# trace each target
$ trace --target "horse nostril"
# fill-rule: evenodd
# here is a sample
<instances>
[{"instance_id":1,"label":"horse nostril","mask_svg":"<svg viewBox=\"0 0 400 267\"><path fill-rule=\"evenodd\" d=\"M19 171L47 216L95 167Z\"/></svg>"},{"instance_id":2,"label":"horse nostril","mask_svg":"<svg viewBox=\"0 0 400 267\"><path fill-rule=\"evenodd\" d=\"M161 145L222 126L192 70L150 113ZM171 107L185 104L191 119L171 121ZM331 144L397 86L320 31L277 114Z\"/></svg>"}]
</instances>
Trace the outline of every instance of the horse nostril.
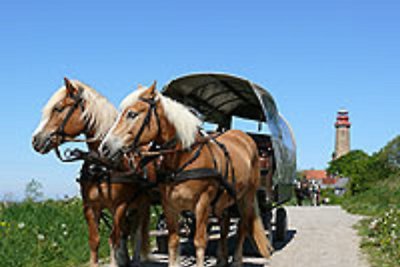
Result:
<instances>
[{"instance_id":1,"label":"horse nostril","mask_svg":"<svg viewBox=\"0 0 400 267\"><path fill-rule=\"evenodd\" d=\"M32 139L32 143L33 147L38 147L40 143L40 141L38 137L36 136L35 135Z\"/></svg>"},{"instance_id":2,"label":"horse nostril","mask_svg":"<svg viewBox=\"0 0 400 267\"><path fill-rule=\"evenodd\" d=\"M104 156L108 156L110 153L110 149L108 145L106 144L105 143L102 147L102 152Z\"/></svg>"}]
</instances>

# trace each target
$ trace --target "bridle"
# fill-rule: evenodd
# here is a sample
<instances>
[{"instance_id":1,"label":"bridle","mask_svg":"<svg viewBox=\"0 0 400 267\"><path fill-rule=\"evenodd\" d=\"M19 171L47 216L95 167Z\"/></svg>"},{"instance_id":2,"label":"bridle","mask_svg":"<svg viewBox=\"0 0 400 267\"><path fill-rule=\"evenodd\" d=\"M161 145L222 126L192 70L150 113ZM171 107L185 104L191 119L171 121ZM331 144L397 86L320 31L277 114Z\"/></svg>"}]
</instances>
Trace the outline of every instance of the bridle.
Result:
<instances>
[{"instance_id":1,"label":"bridle","mask_svg":"<svg viewBox=\"0 0 400 267\"><path fill-rule=\"evenodd\" d=\"M77 94L71 94L70 97L74 100L74 104L71 106L62 122L55 131L50 134L49 139L50 141L53 137L57 137L61 138L60 143L61 144L66 141L71 142L85 142L89 143L99 141L95 138L79 139L65 133L65 127L69 121L75 111L80 108L83 113L85 106L85 101L82 96L83 88L79 88ZM69 162L78 159L69 155L71 152L70 150L66 150L64 153L65 158L62 157L60 151L58 144L54 149L57 157L64 162ZM87 128L87 125L84 126Z\"/></svg>"},{"instance_id":2,"label":"bridle","mask_svg":"<svg viewBox=\"0 0 400 267\"><path fill-rule=\"evenodd\" d=\"M157 139L161 134L160 118L157 112L156 104L156 100L153 98L146 98L140 97L139 100L148 104L149 108L143 121L140 127L138 132L135 137L133 143L128 146L125 147L119 152L124 154L132 152L139 152L135 150L137 150L137 146L141 137L142 137L145 127L150 127L150 121L153 113L155 117L157 125L157 135L155 139Z\"/></svg>"},{"instance_id":3,"label":"bridle","mask_svg":"<svg viewBox=\"0 0 400 267\"><path fill-rule=\"evenodd\" d=\"M74 104L71 106L62 122L55 131L50 134L50 137L56 136L57 137L61 137L61 142L65 141L68 137L68 139L73 138L73 137L65 133L65 127L72 116L76 109L81 108L82 112L84 111L84 99L82 98L82 94L83 90L81 87L78 91L78 93L74 95L70 95L70 97L74 100Z\"/></svg>"}]
</instances>

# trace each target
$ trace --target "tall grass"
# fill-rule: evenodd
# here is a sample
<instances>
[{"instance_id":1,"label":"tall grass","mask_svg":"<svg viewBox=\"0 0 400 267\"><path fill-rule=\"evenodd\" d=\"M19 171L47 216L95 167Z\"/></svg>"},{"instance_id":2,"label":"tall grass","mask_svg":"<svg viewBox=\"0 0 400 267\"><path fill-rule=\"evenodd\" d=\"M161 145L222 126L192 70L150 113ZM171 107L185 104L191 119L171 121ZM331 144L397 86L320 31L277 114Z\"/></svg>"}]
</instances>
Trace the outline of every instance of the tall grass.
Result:
<instances>
[{"instance_id":1,"label":"tall grass","mask_svg":"<svg viewBox=\"0 0 400 267\"><path fill-rule=\"evenodd\" d=\"M78 198L67 201L46 201L37 203L30 201L0 206L0 266L26 267L41 266L41 267L76 266L88 261L89 257L88 236L87 226L82 211L82 203ZM108 254L108 244L106 232L108 232L104 225L101 227L102 243L100 249L100 255L104 257Z\"/></svg>"},{"instance_id":2,"label":"tall grass","mask_svg":"<svg viewBox=\"0 0 400 267\"><path fill-rule=\"evenodd\" d=\"M358 227L359 232L362 237L362 242L361 247L368 252L372 266L377 267L391 267L400 266L400 174L395 174L387 178L370 185L369 189L353 196L348 196L343 199L342 206L347 210L353 213L368 215L366 219L362 220Z\"/></svg>"}]
</instances>

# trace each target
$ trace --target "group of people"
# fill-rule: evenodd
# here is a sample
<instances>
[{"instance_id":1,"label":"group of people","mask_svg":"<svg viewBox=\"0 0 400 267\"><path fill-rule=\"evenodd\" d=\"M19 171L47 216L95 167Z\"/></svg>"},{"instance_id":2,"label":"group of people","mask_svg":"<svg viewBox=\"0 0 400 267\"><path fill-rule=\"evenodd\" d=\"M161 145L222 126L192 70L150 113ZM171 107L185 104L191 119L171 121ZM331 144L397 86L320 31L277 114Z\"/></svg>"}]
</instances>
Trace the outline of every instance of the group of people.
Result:
<instances>
[{"instance_id":1,"label":"group of people","mask_svg":"<svg viewBox=\"0 0 400 267\"><path fill-rule=\"evenodd\" d=\"M295 194L297 202L297 205L302 206L305 199L308 199L311 203L312 206L319 206L321 203L321 187L319 183L314 180L301 179L296 181L295 190Z\"/></svg>"}]
</instances>

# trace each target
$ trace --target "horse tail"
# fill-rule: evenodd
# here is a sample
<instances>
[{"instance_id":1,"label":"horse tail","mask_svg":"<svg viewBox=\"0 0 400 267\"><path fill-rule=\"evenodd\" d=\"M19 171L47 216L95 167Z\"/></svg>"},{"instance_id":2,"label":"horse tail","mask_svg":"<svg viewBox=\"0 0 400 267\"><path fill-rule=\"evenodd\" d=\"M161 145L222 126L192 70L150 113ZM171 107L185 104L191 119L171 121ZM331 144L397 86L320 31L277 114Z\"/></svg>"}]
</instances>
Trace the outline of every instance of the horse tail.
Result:
<instances>
[{"instance_id":1,"label":"horse tail","mask_svg":"<svg viewBox=\"0 0 400 267\"><path fill-rule=\"evenodd\" d=\"M257 199L255 196L255 200L253 204L254 211L254 215L252 217L251 225L250 230L250 234L255 242L256 245L260 254L265 258L270 258L273 248L268 239L266 238L265 231L261 218L259 214L259 209Z\"/></svg>"}]
</instances>

